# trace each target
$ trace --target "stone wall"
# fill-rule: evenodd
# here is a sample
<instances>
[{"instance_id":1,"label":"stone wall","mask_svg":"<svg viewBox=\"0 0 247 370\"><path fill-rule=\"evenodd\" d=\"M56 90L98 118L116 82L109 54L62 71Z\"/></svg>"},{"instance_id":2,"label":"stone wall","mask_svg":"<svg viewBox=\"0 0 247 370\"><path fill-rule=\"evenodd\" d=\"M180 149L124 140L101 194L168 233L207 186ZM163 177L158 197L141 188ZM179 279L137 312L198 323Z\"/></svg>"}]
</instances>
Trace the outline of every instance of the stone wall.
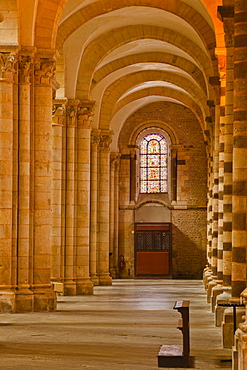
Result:
<instances>
[{"instance_id":1,"label":"stone wall","mask_svg":"<svg viewBox=\"0 0 247 370\"><path fill-rule=\"evenodd\" d=\"M171 212L172 232L172 277L177 278L187 278L198 279L202 277L202 271L206 261L206 214L207 184L206 180L207 172L207 161L204 140L201 128L195 116L184 106L168 102L151 103L144 108L139 109L135 114L131 115L125 123L120 134L119 147L122 154L122 160L120 160L120 192L119 196L120 202L120 230L123 230L123 219L125 233L121 231L119 243L128 263L128 273L121 272L124 277L134 277L134 249L133 238L126 237L126 230L133 230L133 218L135 221L140 204L151 201L153 207L161 201ZM143 130L156 124L170 134L172 147L176 148L177 177L176 182L176 199L172 194L172 186L167 194L137 194L135 202L131 202L129 194L130 173L126 168L131 165L128 161L130 154L129 144L131 148L134 143L129 137L138 136L138 129ZM145 221L142 216L142 222L150 222L150 217ZM161 211L167 208L158 207ZM132 218L132 224L127 222ZM129 217L131 212L133 216Z\"/></svg>"}]
</instances>

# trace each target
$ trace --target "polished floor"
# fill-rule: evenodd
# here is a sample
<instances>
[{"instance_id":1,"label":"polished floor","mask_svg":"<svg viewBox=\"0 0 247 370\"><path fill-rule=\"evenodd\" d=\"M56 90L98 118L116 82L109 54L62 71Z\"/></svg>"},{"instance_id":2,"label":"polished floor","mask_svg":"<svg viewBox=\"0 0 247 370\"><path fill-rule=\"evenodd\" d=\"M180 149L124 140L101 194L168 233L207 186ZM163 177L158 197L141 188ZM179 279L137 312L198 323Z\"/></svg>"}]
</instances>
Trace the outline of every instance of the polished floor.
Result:
<instances>
[{"instance_id":1,"label":"polished floor","mask_svg":"<svg viewBox=\"0 0 247 370\"><path fill-rule=\"evenodd\" d=\"M75 369L102 370L158 370L157 357L159 347L163 344L181 344L182 333L175 328L180 314L171 308L176 300L190 300L190 317L191 353L194 368L204 370L231 368L231 351L221 348L220 329L213 326L214 318L206 301L206 295L201 281L181 280L115 280L112 287L96 287L94 296L58 297L58 311L54 313L4 314L0 316L0 369L34 370L38 369L51 370Z\"/></svg>"}]
</instances>

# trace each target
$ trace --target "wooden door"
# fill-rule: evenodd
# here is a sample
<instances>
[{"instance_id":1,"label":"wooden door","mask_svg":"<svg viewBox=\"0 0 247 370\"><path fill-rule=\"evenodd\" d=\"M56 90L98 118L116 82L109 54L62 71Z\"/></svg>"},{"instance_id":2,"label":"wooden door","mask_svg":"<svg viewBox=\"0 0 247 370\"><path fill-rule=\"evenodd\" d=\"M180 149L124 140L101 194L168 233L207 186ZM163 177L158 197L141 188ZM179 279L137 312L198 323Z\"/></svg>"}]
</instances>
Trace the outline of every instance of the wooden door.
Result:
<instances>
[{"instance_id":1,"label":"wooden door","mask_svg":"<svg viewBox=\"0 0 247 370\"><path fill-rule=\"evenodd\" d=\"M171 276L171 245L170 224L135 224L135 273L136 277L167 277Z\"/></svg>"}]
</instances>

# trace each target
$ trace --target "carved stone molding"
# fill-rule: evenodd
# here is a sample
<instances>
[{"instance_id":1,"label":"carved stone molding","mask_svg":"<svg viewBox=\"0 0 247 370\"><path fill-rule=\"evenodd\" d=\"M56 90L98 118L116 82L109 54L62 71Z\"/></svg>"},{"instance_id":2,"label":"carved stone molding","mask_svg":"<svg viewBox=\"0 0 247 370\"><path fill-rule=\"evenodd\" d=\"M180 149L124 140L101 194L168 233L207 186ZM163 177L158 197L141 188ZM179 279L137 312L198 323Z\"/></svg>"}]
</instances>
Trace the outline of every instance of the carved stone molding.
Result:
<instances>
[{"instance_id":1,"label":"carved stone molding","mask_svg":"<svg viewBox=\"0 0 247 370\"><path fill-rule=\"evenodd\" d=\"M67 100L66 98L64 99L57 99L53 101L53 108L52 121L53 125L63 125L66 115L66 106Z\"/></svg>"},{"instance_id":2,"label":"carved stone molding","mask_svg":"<svg viewBox=\"0 0 247 370\"><path fill-rule=\"evenodd\" d=\"M0 80L4 80L13 82L14 76L16 72L16 69L17 57L15 53L3 52L1 53L0 54Z\"/></svg>"},{"instance_id":3,"label":"carved stone molding","mask_svg":"<svg viewBox=\"0 0 247 370\"><path fill-rule=\"evenodd\" d=\"M101 133L99 146L99 150L102 152L110 152L110 148L112 140L112 132L107 131L109 132L107 133Z\"/></svg>"},{"instance_id":4,"label":"carved stone molding","mask_svg":"<svg viewBox=\"0 0 247 370\"><path fill-rule=\"evenodd\" d=\"M34 84L37 85L47 85L52 86L53 80L55 77L56 66L54 60L45 58L42 58L38 60L35 60L34 65Z\"/></svg>"},{"instance_id":5,"label":"carved stone molding","mask_svg":"<svg viewBox=\"0 0 247 370\"><path fill-rule=\"evenodd\" d=\"M100 130L93 130L91 133L91 144L92 150L97 150L100 142Z\"/></svg>"},{"instance_id":6,"label":"carved stone molding","mask_svg":"<svg viewBox=\"0 0 247 370\"><path fill-rule=\"evenodd\" d=\"M25 55L19 55L18 72L19 83L30 83L32 74L32 70L33 62L31 56Z\"/></svg>"},{"instance_id":7,"label":"carved stone molding","mask_svg":"<svg viewBox=\"0 0 247 370\"><path fill-rule=\"evenodd\" d=\"M78 127L82 127L91 128L92 126L92 121L95 109L95 102L93 101L80 101L80 103L78 107L77 118L77 123Z\"/></svg>"}]
</instances>

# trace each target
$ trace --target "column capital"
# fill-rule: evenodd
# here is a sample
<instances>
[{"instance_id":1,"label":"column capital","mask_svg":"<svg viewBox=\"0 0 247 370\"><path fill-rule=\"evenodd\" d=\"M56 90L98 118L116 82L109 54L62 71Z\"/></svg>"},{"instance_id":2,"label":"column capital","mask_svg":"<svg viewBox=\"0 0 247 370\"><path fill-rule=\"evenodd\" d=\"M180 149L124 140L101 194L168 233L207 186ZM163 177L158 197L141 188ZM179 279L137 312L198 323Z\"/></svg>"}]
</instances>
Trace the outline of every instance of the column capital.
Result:
<instances>
[{"instance_id":1,"label":"column capital","mask_svg":"<svg viewBox=\"0 0 247 370\"><path fill-rule=\"evenodd\" d=\"M7 52L1 52L1 47L0 50L0 80L4 80L6 81L13 82L14 76L16 73L16 69L18 58L17 60L17 55L15 52L11 52L5 51Z\"/></svg>"},{"instance_id":2,"label":"column capital","mask_svg":"<svg viewBox=\"0 0 247 370\"><path fill-rule=\"evenodd\" d=\"M99 146L99 150L102 152L110 152L110 146L112 141L113 131L107 130L102 130L101 133Z\"/></svg>"},{"instance_id":3,"label":"column capital","mask_svg":"<svg viewBox=\"0 0 247 370\"><path fill-rule=\"evenodd\" d=\"M78 127L83 127L91 129L92 127L92 121L94 113L94 105L89 105L85 106L80 103L78 107L77 116L77 123Z\"/></svg>"},{"instance_id":4,"label":"column capital","mask_svg":"<svg viewBox=\"0 0 247 370\"><path fill-rule=\"evenodd\" d=\"M27 84L31 82L33 62L33 59L31 55L25 54L19 54L18 61L18 77L19 83L27 83Z\"/></svg>"},{"instance_id":5,"label":"column capital","mask_svg":"<svg viewBox=\"0 0 247 370\"><path fill-rule=\"evenodd\" d=\"M66 115L66 104L68 100L67 98L62 98L64 99L55 99L53 102L52 122L53 125L63 125Z\"/></svg>"},{"instance_id":6,"label":"column capital","mask_svg":"<svg viewBox=\"0 0 247 370\"><path fill-rule=\"evenodd\" d=\"M100 142L100 136L101 130L92 130L91 135L91 145L93 150L97 150L98 148L98 146Z\"/></svg>"},{"instance_id":7,"label":"column capital","mask_svg":"<svg viewBox=\"0 0 247 370\"><path fill-rule=\"evenodd\" d=\"M34 61L34 85L52 86L53 82L55 78L56 66L56 62L59 56L59 54L56 50L50 49L38 49L35 54Z\"/></svg>"},{"instance_id":8,"label":"column capital","mask_svg":"<svg viewBox=\"0 0 247 370\"><path fill-rule=\"evenodd\" d=\"M119 161L121 154L122 153L116 152L111 152L110 157L111 165L115 165L117 162L118 161Z\"/></svg>"}]
</instances>

